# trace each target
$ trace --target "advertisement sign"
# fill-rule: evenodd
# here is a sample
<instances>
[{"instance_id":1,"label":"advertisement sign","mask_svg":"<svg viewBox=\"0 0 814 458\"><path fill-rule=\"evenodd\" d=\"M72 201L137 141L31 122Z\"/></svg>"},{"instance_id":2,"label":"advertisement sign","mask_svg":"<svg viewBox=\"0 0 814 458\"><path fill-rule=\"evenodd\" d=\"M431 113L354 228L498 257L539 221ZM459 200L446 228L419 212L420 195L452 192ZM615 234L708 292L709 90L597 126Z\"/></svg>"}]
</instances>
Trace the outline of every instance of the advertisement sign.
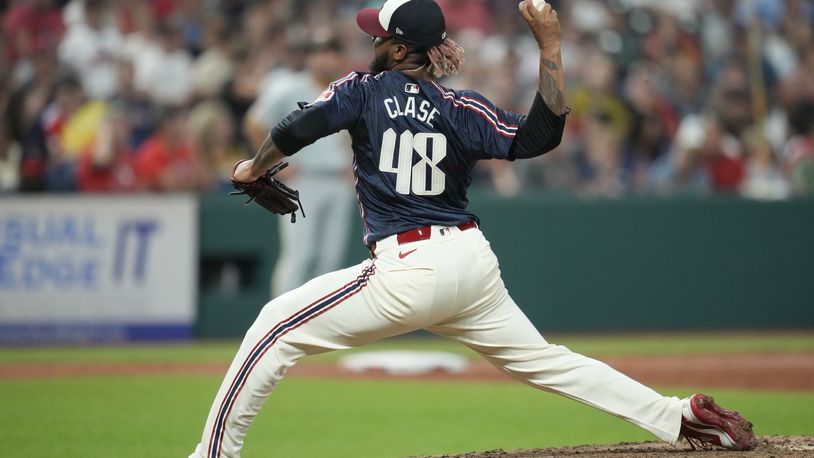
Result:
<instances>
[{"instance_id":1,"label":"advertisement sign","mask_svg":"<svg viewBox=\"0 0 814 458\"><path fill-rule=\"evenodd\" d=\"M43 341L107 341L182 338L189 336L195 319L197 264L197 198L185 195L147 195L133 197L93 196L0 198L0 343Z\"/></svg>"}]
</instances>

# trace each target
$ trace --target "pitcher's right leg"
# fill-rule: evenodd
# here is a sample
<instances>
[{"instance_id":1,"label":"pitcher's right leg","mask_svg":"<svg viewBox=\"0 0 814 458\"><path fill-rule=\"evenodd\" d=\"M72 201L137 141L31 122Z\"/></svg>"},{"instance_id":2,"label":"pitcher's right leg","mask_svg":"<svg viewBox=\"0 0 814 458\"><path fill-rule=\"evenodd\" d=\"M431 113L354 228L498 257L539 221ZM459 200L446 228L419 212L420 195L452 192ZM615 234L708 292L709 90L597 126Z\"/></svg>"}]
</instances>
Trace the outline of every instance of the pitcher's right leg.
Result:
<instances>
[{"instance_id":1,"label":"pitcher's right leg","mask_svg":"<svg viewBox=\"0 0 814 458\"><path fill-rule=\"evenodd\" d=\"M197 458L238 457L248 428L266 399L287 371L303 355L347 348L412 330L385 319L375 313L374 301L369 294L377 288L370 285L376 274L376 264L369 260L357 266L321 276L292 291L282 295L266 305L246 335L212 405L201 441L192 456Z\"/></svg>"}]
</instances>

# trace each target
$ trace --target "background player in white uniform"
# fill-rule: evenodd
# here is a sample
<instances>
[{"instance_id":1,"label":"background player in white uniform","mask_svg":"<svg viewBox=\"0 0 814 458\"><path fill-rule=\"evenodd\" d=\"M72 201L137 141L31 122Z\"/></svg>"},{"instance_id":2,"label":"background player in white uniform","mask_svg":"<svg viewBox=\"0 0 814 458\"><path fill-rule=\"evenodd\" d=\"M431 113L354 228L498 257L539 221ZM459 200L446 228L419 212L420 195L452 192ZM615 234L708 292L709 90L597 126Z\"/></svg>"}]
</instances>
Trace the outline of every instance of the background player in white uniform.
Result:
<instances>
[{"instance_id":1,"label":"background player in white uniform","mask_svg":"<svg viewBox=\"0 0 814 458\"><path fill-rule=\"evenodd\" d=\"M442 10L431 0L388 0L380 10L364 9L356 18L361 28L374 37L373 74L353 73L331 84L314 104L291 115L275 127L253 160L237 165L234 177L239 182L253 181L275 163L321 137L347 128L353 140L354 167L367 244L374 257L353 267L321 276L267 304L246 336L215 399L194 457L238 457L250 422L287 370L303 355L347 348L421 328L456 340L478 352L506 374L532 386L577 400L638 425L666 442L675 443L681 435L705 443L715 443L733 449L752 449L757 445L749 423L737 413L721 409L703 394L682 400L661 395L600 362L547 342L513 301L503 283L496 257L479 229L476 216L466 211L466 189L470 183L472 168L479 158L515 159L533 157L553 149L560 142L566 115L558 17L549 5L538 11L526 0L519 6L540 47L540 87L528 115L505 112L474 91L454 91L440 86L435 79L458 70L464 52L446 36Z\"/></svg>"},{"instance_id":2,"label":"background player in white uniform","mask_svg":"<svg viewBox=\"0 0 814 458\"><path fill-rule=\"evenodd\" d=\"M344 260L353 215L354 195L348 171L351 157L347 141L339 136L328 136L304 148L302 153L292 158L289 168L284 171L285 182L300 191L307 218L301 218L293 225L287 217L279 217L280 251L271 280L271 298L276 297L301 285L311 278L340 268ZM314 101L345 64L342 59L341 45L333 36L326 35L315 38L307 45L304 71L285 72L273 78L250 109L244 122L246 132L256 148L260 146L271 128L298 107L298 103Z\"/></svg>"}]
</instances>

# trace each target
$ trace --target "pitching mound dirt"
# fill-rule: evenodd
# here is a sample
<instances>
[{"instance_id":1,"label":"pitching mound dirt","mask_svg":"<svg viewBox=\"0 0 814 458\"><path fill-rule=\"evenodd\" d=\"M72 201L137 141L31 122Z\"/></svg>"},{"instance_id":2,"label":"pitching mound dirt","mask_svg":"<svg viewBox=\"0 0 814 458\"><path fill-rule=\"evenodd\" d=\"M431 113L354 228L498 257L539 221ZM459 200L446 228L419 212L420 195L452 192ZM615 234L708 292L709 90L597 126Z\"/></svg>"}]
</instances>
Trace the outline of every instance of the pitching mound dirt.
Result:
<instances>
[{"instance_id":1,"label":"pitching mound dirt","mask_svg":"<svg viewBox=\"0 0 814 458\"><path fill-rule=\"evenodd\" d=\"M542 458L572 456L578 456L582 458L621 458L625 457L648 458L654 457L677 458L711 458L718 457L733 458L737 457L756 458L801 458L814 456L814 436L761 436L756 450L749 452L735 452L718 449L692 450L682 444L674 448L666 444L654 442L636 443L623 443L612 445L584 446L510 451L498 450L457 455L444 455L428 458Z\"/></svg>"}]
</instances>

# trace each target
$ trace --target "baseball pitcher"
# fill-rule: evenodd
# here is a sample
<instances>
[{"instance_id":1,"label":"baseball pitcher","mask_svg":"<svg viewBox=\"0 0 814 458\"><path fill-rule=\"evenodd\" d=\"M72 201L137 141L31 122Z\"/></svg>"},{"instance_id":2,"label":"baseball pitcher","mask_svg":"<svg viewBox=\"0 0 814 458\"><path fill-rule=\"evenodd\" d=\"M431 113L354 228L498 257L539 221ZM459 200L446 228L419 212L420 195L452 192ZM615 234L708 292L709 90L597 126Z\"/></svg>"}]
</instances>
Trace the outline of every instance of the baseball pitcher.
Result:
<instances>
[{"instance_id":1,"label":"baseball pitcher","mask_svg":"<svg viewBox=\"0 0 814 458\"><path fill-rule=\"evenodd\" d=\"M237 164L233 177L235 186L252 194L268 209L277 195L268 169L319 138L347 129L352 139L357 194L364 224L364 242L373 256L359 265L321 276L269 302L251 326L215 398L200 441L192 457L238 457L249 425L284 373L304 355L349 348L419 329L454 339L480 353L498 369L523 383L585 403L642 427L664 441L675 444L682 435L695 445L715 444L734 450L750 450L757 444L749 423L739 413L719 408L710 397L698 394L686 399L664 397L602 363L546 341L518 307L505 288L495 256L479 228L480 220L467 210L467 190L475 162L482 159L516 160L538 156L555 148L560 142L567 116L558 16L550 5L534 6L531 0L523 0L518 6L540 48L540 86L527 116L504 111L476 92L451 90L438 83L439 78L455 73L463 62L463 50L446 35L443 13L433 0L387 0L381 9L364 9L356 16L359 27L373 38L371 73L352 73L330 84L317 100L277 124L253 159ZM281 213L296 211L296 203L287 202Z\"/></svg>"}]
</instances>

